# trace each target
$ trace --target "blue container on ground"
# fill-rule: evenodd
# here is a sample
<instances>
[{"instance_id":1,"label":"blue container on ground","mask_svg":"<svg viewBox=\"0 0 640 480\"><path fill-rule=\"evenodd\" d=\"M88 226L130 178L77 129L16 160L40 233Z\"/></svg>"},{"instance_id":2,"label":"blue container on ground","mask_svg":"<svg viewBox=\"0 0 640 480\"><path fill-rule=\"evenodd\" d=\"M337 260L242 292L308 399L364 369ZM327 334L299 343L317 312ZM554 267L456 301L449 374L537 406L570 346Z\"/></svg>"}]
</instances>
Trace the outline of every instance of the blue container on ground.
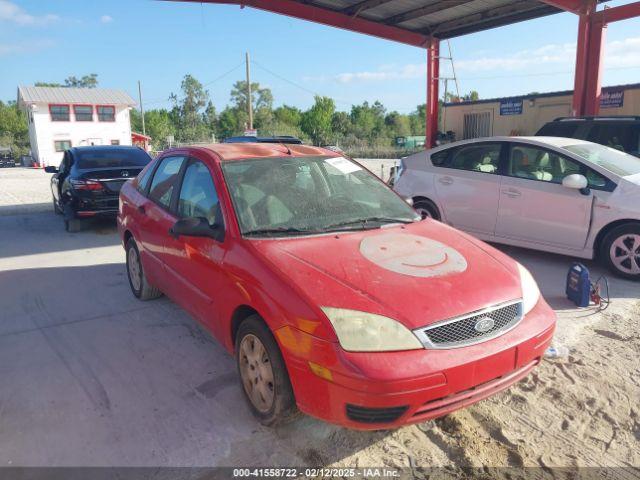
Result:
<instances>
[{"instance_id":1,"label":"blue container on ground","mask_svg":"<svg viewBox=\"0 0 640 480\"><path fill-rule=\"evenodd\" d=\"M589 271L582 263L574 263L571 267L567 275L566 292L567 297L579 307L589 307L591 286Z\"/></svg>"}]
</instances>

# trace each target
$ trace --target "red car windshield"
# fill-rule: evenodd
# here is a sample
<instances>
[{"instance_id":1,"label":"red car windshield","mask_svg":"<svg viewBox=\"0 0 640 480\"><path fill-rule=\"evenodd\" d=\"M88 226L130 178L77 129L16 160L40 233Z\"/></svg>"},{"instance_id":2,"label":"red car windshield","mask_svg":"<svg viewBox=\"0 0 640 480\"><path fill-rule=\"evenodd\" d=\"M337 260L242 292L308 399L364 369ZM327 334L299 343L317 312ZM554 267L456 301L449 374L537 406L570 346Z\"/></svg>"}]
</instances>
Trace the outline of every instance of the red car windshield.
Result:
<instances>
[{"instance_id":1,"label":"red car windshield","mask_svg":"<svg viewBox=\"0 0 640 480\"><path fill-rule=\"evenodd\" d=\"M255 234L298 234L380 227L384 223L407 223L420 220L420 216L377 178L354 162L343 157L287 157L253 159L221 163L227 185L230 192L242 233L246 235Z\"/></svg>"}]
</instances>

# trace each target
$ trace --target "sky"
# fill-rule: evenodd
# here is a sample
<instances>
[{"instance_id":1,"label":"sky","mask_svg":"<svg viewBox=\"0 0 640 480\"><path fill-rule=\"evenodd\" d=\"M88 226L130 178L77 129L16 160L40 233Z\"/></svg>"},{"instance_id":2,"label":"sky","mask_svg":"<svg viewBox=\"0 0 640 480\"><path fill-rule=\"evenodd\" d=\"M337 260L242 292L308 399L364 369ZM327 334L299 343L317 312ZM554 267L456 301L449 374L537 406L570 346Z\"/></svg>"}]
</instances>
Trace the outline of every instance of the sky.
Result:
<instances>
[{"instance_id":1,"label":"sky","mask_svg":"<svg viewBox=\"0 0 640 480\"><path fill-rule=\"evenodd\" d=\"M408 113L425 101L425 53L422 49L261 11L236 6L149 0L0 0L0 100L15 100L17 85L31 85L37 81L62 82L66 77L97 73L100 86L125 90L137 100L137 81L142 82L145 109L170 107L169 94L180 91L180 83L185 74L192 74L205 85L218 110L228 104L232 83L244 78L244 53L250 52L252 63L252 80L272 89L276 105L286 104L305 109L312 105L314 94L331 96L339 110L349 110L352 104L379 100L390 110ZM572 89L578 17L567 12L552 16L452 39L450 44L461 95L475 89L482 98L487 98ZM640 82L640 18L610 24L607 30L603 86ZM441 76L451 76L450 62L442 60ZM624 0L613 0L606 4L612 7L630 2ZM442 42L441 55L448 55L447 42ZM455 91L452 81L448 89Z\"/></svg>"}]
</instances>

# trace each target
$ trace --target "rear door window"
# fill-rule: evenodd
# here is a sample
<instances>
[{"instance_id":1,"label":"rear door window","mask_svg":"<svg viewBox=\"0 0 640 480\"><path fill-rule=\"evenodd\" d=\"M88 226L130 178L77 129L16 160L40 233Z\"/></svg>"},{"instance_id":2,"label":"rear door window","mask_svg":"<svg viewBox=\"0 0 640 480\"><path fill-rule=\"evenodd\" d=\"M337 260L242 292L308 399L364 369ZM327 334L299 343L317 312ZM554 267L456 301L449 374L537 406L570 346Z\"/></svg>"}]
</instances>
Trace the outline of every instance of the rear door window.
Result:
<instances>
[{"instance_id":1,"label":"rear door window","mask_svg":"<svg viewBox=\"0 0 640 480\"><path fill-rule=\"evenodd\" d=\"M78 168L83 169L115 168L134 167L144 167L151 161L151 157L147 153L140 149L121 149L101 148L98 150L78 151L77 156Z\"/></svg>"},{"instance_id":2,"label":"rear door window","mask_svg":"<svg viewBox=\"0 0 640 480\"><path fill-rule=\"evenodd\" d=\"M172 195L177 186L180 171L185 159L181 156L179 157L167 157L162 160L156 170L152 181L149 193L149 198L167 209L170 209Z\"/></svg>"},{"instance_id":3,"label":"rear door window","mask_svg":"<svg viewBox=\"0 0 640 480\"><path fill-rule=\"evenodd\" d=\"M501 144L497 143L484 143L482 144L473 144L457 148L450 157L446 165L449 168L493 174L498 174L500 158Z\"/></svg>"},{"instance_id":4,"label":"rear door window","mask_svg":"<svg viewBox=\"0 0 640 480\"><path fill-rule=\"evenodd\" d=\"M613 148L628 153L638 153L639 147L640 124L625 123L619 122L614 122L600 123L594 122L590 130L586 140Z\"/></svg>"}]
</instances>

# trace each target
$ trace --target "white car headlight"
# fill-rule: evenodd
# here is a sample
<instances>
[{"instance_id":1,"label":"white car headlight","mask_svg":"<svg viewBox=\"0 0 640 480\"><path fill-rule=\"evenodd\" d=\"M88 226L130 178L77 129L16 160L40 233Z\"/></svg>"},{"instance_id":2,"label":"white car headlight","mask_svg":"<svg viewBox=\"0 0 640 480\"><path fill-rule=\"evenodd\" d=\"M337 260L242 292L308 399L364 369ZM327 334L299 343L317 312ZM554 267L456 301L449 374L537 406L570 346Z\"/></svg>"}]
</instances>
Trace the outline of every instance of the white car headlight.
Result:
<instances>
[{"instance_id":1,"label":"white car headlight","mask_svg":"<svg viewBox=\"0 0 640 480\"><path fill-rule=\"evenodd\" d=\"M535 306L538 302L540 297L540 292L537 283L529 271L525 267L518 263L518 268L520 275L521 284L523 300L523 315L529 313Z\"/></svg>"},{"instance_id":2,"label":"white car headlight","mask_svg":"<svg viewBox=\"0 0 640 480\"><path fill-rule=\"evenodd\" d=\"M350 351L369 352L411 350L424 348L416 336L402 324L390 318L375 314L352 310L329 307L322 307L323 312L327 315L335 330L340 344L344 350Z\"/></svg>"}]
</instances>

